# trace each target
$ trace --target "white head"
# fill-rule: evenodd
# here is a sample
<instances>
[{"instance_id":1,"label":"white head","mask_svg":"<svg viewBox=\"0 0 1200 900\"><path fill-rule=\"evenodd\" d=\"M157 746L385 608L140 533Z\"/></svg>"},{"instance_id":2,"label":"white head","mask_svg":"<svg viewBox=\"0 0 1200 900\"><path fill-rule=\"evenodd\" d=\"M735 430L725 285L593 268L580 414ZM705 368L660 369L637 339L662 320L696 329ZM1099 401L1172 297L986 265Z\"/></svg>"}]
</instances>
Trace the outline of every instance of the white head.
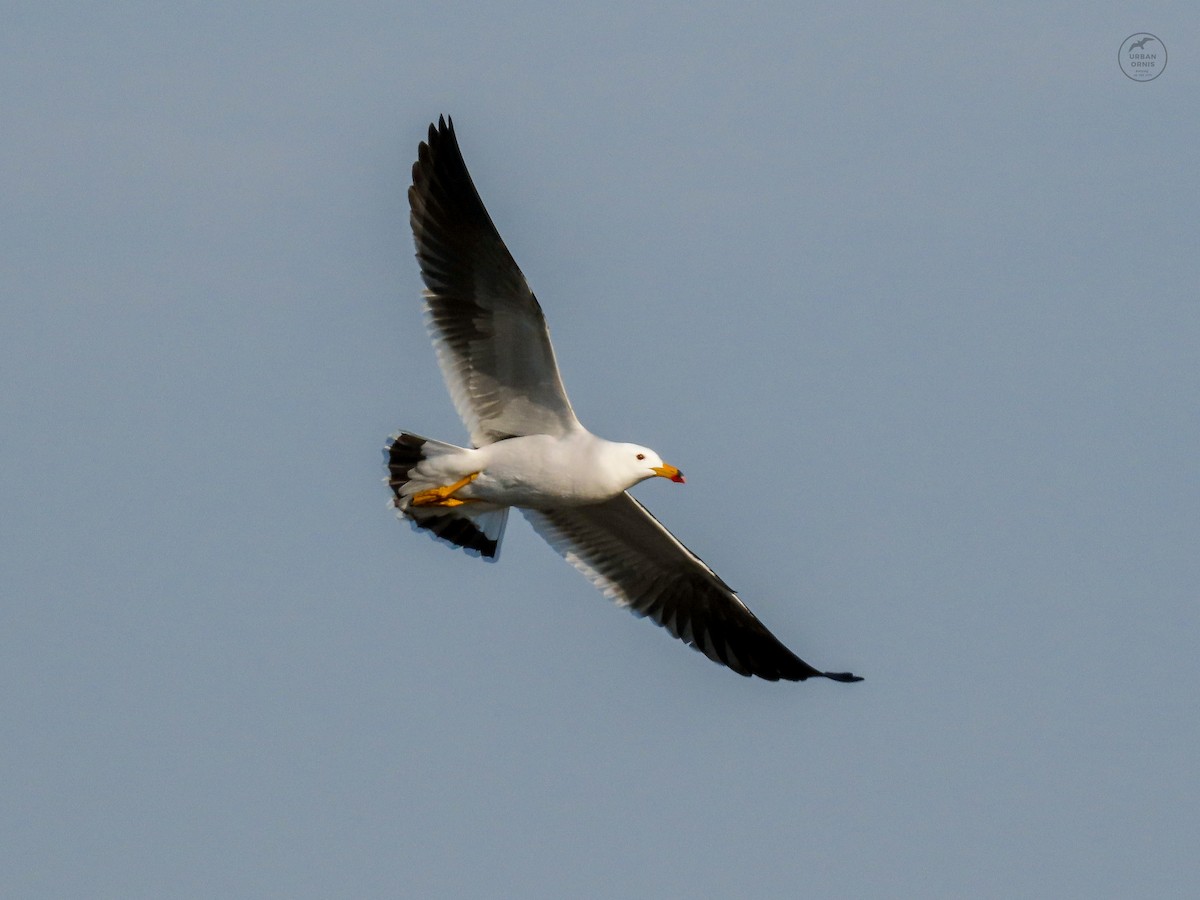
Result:
<instances>
[{"instance_id":1,"label":"white head","mask_svg":"<svg viewBox=\"0 0 1200 900\"><path fill-rule=\"evenodd\" d=\"M678 483L685 483L684 477L678 468L665 463L654 450L634 444L622 443L610 445L607 452L608 462L613 472L619 475L628 487L652 477L662 477Z\"/></svg>"}]
</instances>

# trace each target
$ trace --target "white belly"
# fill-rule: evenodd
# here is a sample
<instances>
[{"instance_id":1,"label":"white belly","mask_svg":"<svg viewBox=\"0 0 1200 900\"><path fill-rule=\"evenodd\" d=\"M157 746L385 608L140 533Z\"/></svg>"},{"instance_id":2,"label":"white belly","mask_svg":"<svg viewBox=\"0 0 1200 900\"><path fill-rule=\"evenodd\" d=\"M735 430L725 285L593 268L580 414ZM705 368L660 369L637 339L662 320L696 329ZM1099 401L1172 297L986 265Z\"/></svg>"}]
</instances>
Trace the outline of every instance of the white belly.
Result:
<instances>
[{"instance_id":1,"label":"white belly","mask_svg":"<svg viewBox=\"0 0 1200 900\"><path fill-rule=\"evenodd\" d=\"M598 477L589 452L595 437L586 433L562 438L540 435L513 438L480 448L474 453L481 465L479 477L458 495L500 505L534 508L547 508L590 504L604 501L620 493L623 487L606 483Z\"/></svg>"}]
</instances>

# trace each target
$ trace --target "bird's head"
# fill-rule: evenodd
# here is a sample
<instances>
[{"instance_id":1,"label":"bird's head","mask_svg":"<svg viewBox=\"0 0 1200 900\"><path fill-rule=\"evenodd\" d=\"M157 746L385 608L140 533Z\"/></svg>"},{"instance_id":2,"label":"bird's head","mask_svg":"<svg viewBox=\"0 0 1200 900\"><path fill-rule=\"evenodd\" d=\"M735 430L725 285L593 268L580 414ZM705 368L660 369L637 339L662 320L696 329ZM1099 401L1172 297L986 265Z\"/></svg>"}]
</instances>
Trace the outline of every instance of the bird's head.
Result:
<instances>
[{"instance_id":1,"label":"bird's head","mask_svg":"<svg viewBox=\"0 0 1200 900\"><path fill-rule=\"evenodd\" d=\"M633 484L652 477L662 477L677 483L685 483L685 478L678 468L665 463L657 453L651 449L632 444L619 445L623 457L621 466L628 471L634 479Z\"/></svg>"}]
</instances>

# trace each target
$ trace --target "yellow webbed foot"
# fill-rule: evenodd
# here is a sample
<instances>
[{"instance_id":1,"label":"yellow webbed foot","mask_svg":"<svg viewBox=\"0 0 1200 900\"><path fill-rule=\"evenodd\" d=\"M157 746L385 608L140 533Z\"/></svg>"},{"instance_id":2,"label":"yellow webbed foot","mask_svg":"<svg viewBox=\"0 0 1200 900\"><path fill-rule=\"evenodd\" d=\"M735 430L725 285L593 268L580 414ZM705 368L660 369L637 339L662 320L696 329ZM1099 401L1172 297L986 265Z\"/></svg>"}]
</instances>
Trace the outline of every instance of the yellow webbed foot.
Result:
<instances>
[{"instance_id":1,"label":"yellow webbed foot","mask_svg":"<svg viewBox=\"0 0 1200 900\"><path fill-rule=\"evenodd\" d=\"M454 498L453 494L473 481L479 476L480 472L474 472L452 484L424 490L416 493L412 496L411 502L412 506L426 506L455 507L471 501Z\"/></svg>"}]
</instances>

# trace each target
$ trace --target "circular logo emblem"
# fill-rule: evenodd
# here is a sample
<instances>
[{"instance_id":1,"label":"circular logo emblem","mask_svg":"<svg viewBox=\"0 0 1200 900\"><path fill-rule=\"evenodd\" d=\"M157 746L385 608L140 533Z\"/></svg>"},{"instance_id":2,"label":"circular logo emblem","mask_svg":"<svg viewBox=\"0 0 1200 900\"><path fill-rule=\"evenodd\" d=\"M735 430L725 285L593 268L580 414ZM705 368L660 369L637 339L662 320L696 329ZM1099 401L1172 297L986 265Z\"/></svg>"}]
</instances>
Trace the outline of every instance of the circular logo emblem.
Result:
<instances>
[{"instance_id":1,"label":"circular logo emblem","mask_svg":"<svg viewBox=\"0 0 1200 900\"><path fill-rule=\"evenodd\" d=\"M1153 80L1161 74L1167 64L1167 52L1165 47L1156 36L1146 33L1137 33L1125 39L1119 50L1118 59L1121 70L1130 79L1141 82Z\"/></svg>"}]
</instances>

